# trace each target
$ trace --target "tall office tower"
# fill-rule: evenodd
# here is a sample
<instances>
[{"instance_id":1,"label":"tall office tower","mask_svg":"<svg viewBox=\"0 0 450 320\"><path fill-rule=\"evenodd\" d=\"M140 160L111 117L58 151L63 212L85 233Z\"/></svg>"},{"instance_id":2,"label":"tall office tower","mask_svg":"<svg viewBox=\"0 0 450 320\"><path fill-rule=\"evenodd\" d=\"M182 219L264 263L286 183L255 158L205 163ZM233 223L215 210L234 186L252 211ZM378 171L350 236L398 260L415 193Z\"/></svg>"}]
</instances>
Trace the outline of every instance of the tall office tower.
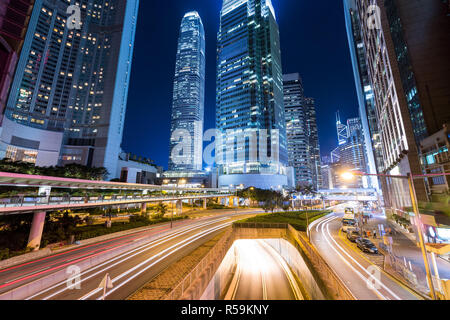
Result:
<instances>
[{"instance_id":1,"label":"tall office tower","mask_svg":"<svg viewBox=\"0 0 450 320\"><path fill-rule=\"evenodd\" d=\"M173 100L171 126L170 156L169 161L169 170L174 171L202 171L203 133L204 109L205 87L205 33L202 21L197 12L187 12L182 20L176 59L176 63L173 94ZM176 147L184 140L186 135L192 139L188 149L181 152Z\"/></svg>"},{"instance_id":2,"label":"tall office tower","mask_svg":"<svg viewBox=\"0 0 450 320\"><path fill-rule=\"evenodd\" d=\"M295 172L295 181L297 186L312 186L316 189L319 189L320 175L320 154L318 140L318 134L314 99L304 97L304 92L301 78L298 73L283 75L284 98L284 102L286 121L286 126L288 149L288 156L289 166L294 168Z\"/></svg>"},{"instance_id":3,"label":"tall office tower","mask_svg":"<svg viewBox=\"0 0 450 320\"><path fill-rule=\"evenodd\" d=\"M345 143L346 143L348 136L348 127L344 124L341 122L340 115L339 111L337 111L336 116L336 125L338 140L338 144L341 145Z\"/></svg>"},{"instance_id":4,"label":"tall office tower","mask_svg":"<svg viewBox=\"0 0 450 320\"><path fill-rule=\"evenodd\" d=\"M440 130L444 124L450 120L450 83L447 78L450 73L450 42L441 40L448 38L448 30L450 30L450 20L448 16L448 4L441 1L418 0L413 2L408 0L345 0L347 25L353 21L359 24L360 35L370 82L374 95L376 113L383 152L383 160L382 171L389 174L402 175L409 173L420 174L422 170L419 158L418 144L426 137ZM385 198L386 204L398 207L411 205L408 195L408 187L405 182L399 179L381 180L386 187ZM416 193L419 201L427 201L424 181L415 180ZM357 15L356 19L349 19L353 15ZM377 12L381 14L377 20Z\"/></svg>"},{"instance_id":5,"label":"tall office tower","mask_svg":"<svg viewBox=\"0 0 450 320\"><path fill-rule=\"evenodd\" d=\"M304 103L306 114L307 131L309 139L308 143L310 163L311 166L313 182L312 183L313 187L317 190L320 188L321 182L322 177L320 173L321 160L320 155L320 147L318 130L317 121L317 115L316 110L315 99L311 98L305 98Z\"/></svg>"},{"instance_id":6,"label":"tall office tower","mask_svg":"<svg viewBox=\"0 0 450 320\"><path fill-rule=\"evenodd\" d=\"M26 30L32 10L34 0L2 0L0 4L0 127L1 125L8 95L13 77L17 61L24 41Z\"/></svg>"},{"instance_id":7,"label":"tall office tower","mask_svg":"<svg viewBox=\"0 0 450 320\"><path fill-rule=\"evenodd\" d=\"M346 1L345 5L346 15L345 14L347 32L354 74L357 95L359 107L359 114L362 126L362 132L364 136L364 142L368 173L375 174L382 171L383 157L383 153L376 114L374 94L373 89L370 82L367 65L365 58L365 51L361 31L361 26L358 15L351 14ZM380 191L380 186L377 177L373 176L368 179L368 185Z\"/></svg>"},{"instance_id":8,"label":"tall office tower","mask_svg":"<svg viewBox=\"0 0 450 320\"><path fill-rule=\"evenodd\" d=\"M365 147L363 130L360 118L347 119L348 137L346 143L340 146L340 152L339 150L340 159L340 163L348 166L348 167L358 171L367 172L367 163L365 151ZM369 187L367 176L361 179L358 178L359 183L358 187Z\"/></svg>"},{"instance_id":9,"label":"tall office tower","mask_svg":"<svg viewBox=\"0 0 450 320\"><path fill-rule=\"evenodd\" d=\"M117 166L124 123L139 0L83 0L79 1L51 0L39 0L35 2L24 43L8 99L0 145L0 156L15 160L31 162L39 166L48 166L60 164L76 163L94 167L106 167L110 178L118 177ZM81 14L81 24L77 24L72 10L68 10L68 5L76 5Z\"/></svg>"},{"instance_id":10,"label":"tall office tower","mask_svg":"<svg viewBox=\"0 0 450 320\"><path fill-rule=\"evenodd\" d=\"M266 189L277 188L288 185L289 170L286 166L288 162L285 118L283 102L283 85L279 31L271 0L224 0L221 12L220 29L218 35L218 55L216 125L219 132L216 150L216 158L219 171L219 186L252 186Z\"/></svg>"}]
</instances>

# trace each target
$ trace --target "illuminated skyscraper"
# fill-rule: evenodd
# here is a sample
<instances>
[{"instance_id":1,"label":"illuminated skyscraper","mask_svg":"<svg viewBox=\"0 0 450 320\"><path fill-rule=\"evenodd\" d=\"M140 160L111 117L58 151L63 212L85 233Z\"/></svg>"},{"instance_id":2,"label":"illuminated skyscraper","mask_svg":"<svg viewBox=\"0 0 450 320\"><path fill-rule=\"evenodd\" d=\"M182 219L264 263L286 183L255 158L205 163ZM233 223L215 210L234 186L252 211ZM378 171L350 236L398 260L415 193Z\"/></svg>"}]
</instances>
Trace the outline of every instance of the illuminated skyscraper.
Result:
<instances>
[{"instance_id":1,"label":"illuminated skyscraper","mask_svg":"<svg viewBox=\"0 0 450 320\"><path fill-rule=\"evenodd\" d=\"M172 115L171 124L171 133L169 167L169 171L198 171L202 170L202 157L205 86L205 33L202 21L197 12L188 12L182 19L176 59L176 64L174 81ZM191 139L191 143L187 144L185 149L181 150L177 148L186 138Z\"/></svg>"},{"instance_id":2,"label":"illuminated skyscraper","mask_svg":"<svg viewBox=\"0 0 450 320\"><path fill-rule=\"evenodd\" d=\"M16 65L24 40L29 20L32 10L34 0L2 0L0 4L0 126L2 121L4 111L10 87L14 74Z\"/></svg>"},{"instance_id":3,"label":"illuminated skyscraper","mask_svg":"<svg viewBox=\"0 0 450 320\"><path fill-rule=\"evenodd\" d=\"M295 169L295 181L297 186L311 186L319 190L321 177L320 174L320 152L314 99L310 98L305 98L303 88L301 77L297 72L293 74L287 74L283 76L284 82L284 105L285 109L289 165Z\"/></svg>"},{"instance_id":4,"label":"illuminated skyscraper","mask_svg":"<svg viewBox=\"0 0 450 320\"><path fill-rule=\"evenodd\" d=\"M117 165L120 152L127 101L139 0L70 0L41 0L35 1L27 32L7 103L0 142L0 157L29 162L41 166L63 165L70 163L76 163L94 167L106 167L111 178L117 177ZM69 27L67 10L69 5L77 5L81 12L81 29Z\"/></svg>"},{"instance_id":5,"label":"illuminated skyscraper","mask_svg":"<svg viewBox=\"0 0 450 320\"><path fill-rule=\"evenodd\" d=\"M221 14L220 29L218 35L218 55L216 121L216 126L220 133L216 149L216 157L219 170L219 186L242 185L247 187L278 188L288 185L288 164L285 116L283 101L283 84L279 32L274 9L270 0L224 0Z\"/></svg>"},{"instance_id":6,"label":"illuminated skyscraper","mask_svg":"<svg viewBox=\"0 0 450 320\"><path fill-rule=\"evenodd\" d=\"M423 169L420 159L420 144L423 139L439 131L446 122L450 121L450 110L449 106L450 84L448 77L450 70L450 42L441 40L448 37L450 26L448 1L410 0L344 0L345 16L361 114L368 121L363 121L363 125L370 128L373 148L378 172L392 175L421 174ZM411 206L407 181L399 179L382 179L384 195L386 205L399 208ZM423 180L417 178L414 182L418 201L428 201L426 188ZM370 137L366 137L366 141L370 141Z\"/></svg>"}]
</instances>

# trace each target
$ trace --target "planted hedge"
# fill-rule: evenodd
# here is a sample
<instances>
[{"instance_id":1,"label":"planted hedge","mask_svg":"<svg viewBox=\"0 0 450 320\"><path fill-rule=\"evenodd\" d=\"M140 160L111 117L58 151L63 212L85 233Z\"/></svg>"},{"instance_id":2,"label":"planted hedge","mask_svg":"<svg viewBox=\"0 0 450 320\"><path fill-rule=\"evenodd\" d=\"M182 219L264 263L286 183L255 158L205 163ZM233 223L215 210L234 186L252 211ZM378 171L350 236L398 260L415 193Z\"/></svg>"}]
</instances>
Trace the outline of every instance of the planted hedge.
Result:
<instances>
[{"instance_id":1,"label":"planted hedge","mask_svg":"<svg viewBox=\"0 0 450 320\"><path fill-rule=\"evenodd\" d=\"M237 221L237 223L244 223L248 222L255 223L285 223L289 224L294 228L299 231L306 231L307 222L311 223L316 220L332 212L328 210L315 210L313 211L307 211L285 212L264 214L253 217L248 219Z\"/></svg>"}]
</instances>

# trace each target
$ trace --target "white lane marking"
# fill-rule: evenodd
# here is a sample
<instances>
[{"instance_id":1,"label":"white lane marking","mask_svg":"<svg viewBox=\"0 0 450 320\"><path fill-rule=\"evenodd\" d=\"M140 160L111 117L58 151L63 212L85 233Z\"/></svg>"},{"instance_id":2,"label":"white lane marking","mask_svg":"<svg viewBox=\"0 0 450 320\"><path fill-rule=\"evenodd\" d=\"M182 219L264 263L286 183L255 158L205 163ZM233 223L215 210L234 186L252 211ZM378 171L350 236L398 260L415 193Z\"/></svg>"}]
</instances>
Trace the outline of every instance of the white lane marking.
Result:
<instances>
[{"instance_id":1,"label":"white lane marking","mask_svg":"<svg viewBox=\"0 0 450 320\"><path fill-rule=\"evenodd\" d=\"M309 226L308 228L310 232L312 228L317 224L319 224L324 221L328 219L334 215L334 212L332 212L330 213L324 217L318 219L312 222ZM319 226L316 226L316 232L318 232L318 231L317 227Z\"/></svg>"},{"instance_id":2,"label":"white lane marking","mask_svg":"<svg viewBox=\"0 0 450 320\"><path fill-rule=\"evenodd\" d=\"M319 233L319 228L321 225L329 220L330 220L334 219L334 212L333 215L327 218L322 220L317 224L316 228L316 232Z\"/></svg>"},{"instance_id":3,"label":"white lane marking","mask_svg":"<svg viewBox=\"0 0 450 320\"><path fill-rule=\"evenodd\" d=\"M170 240L177 237L181 234L192 231L211 224L226 220L225 218L221 218L213 221L204 222L191 226L187 226L173 233L161 236L160 238L152 240L150 242L140 246L136 248L121 254L107 261L86 270L79 275L82 276L95 270L114 261L122 258L128 255L131 255L124 259L117 262L93 274L88 277L82 278L81 283L125 261L154 247ZM29 300L35 297L43 294L59 286L66 284L66 279L29 297L24 300ZM42 299L43 300L47 300L69 289L65 286L63 289L56 292ZM131 253L138 251L140 251L134 254Z\"/></svg>"},{"instance_id":4,"label":"white lane marking","mask_svg":"<svg viewBox=\"0 0 450 320\"><path fill-rule=\"evenodd\" d=\"M401 300L401 298L399 297L391 290L380 280L376 278L370 273L359 263L345 250L337 243L331 235L330 231L329 230L329 222L327 222L327 232L330 237L330 238L336 245L344 253L369 276L369 278L373 279L377 282L390 294L397 300ZM374 289L375 291L380 292L378 290ZM336 219L338 218L337 216Z\"/></svg>"},{"instance_id":5,"label":"white lane marking","mask_svg":"<svg viewBox=\"0 0 450 320\"><path fill-rule=\"evenodd\" d=\"M105 295L105 297L109 295L150 268L173 253L179 250L206 235L215 231L223 228L231 224L230 222L223 224L190 237L166 249L135 266L123 273L111 280L114 283L151 261L171 250L172 251L157 260L144 268L115 287ZM102 290L101 288L97 288L79 299L80 300L85 300L90 297ZM175 250L171 249L177 248ZM101 299L101 297L97 299ZM179 246L178 248L175 247Z\"/></svg>"},{"instance_id":6,"label":"white lane marking","mask_svg":"<svg viewBox=\"0 0 450 320\"><path fill-rule=\"evenodd\" d=\"M343 257L340 253L329 241L324 231L324 228L325 224L322 224L321 227L321 231L325 240L328 244L331 249L336 252L336 253L342 260L345 264L349 266L356 275L364 281L364 283L365 283L367 279L357 270L353 267L349 261ZM379 293L377 294L380 298L380 295L384 300L388 299L374 288L372 289Z\"/></svg>"}]
</instances>

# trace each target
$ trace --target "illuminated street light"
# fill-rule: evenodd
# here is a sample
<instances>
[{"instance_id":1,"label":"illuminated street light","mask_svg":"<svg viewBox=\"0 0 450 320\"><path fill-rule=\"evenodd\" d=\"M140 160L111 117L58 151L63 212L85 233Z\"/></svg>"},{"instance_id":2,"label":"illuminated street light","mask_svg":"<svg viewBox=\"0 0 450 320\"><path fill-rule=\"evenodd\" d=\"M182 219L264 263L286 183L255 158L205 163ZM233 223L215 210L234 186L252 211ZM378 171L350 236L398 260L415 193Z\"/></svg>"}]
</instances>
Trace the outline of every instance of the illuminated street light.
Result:
<instances>
[{"instance_id":1,"label":"illuminated street light","mask_svg":"<svg viewBox=\"0 0 450 320\"><path fill-rule=\"evenodd\" d=\"M354 179L355 178L355 174L349 171L348 171L341 173L341 178L342 178L347 181L350 181Z\"/></svg>"}]
</instances>

